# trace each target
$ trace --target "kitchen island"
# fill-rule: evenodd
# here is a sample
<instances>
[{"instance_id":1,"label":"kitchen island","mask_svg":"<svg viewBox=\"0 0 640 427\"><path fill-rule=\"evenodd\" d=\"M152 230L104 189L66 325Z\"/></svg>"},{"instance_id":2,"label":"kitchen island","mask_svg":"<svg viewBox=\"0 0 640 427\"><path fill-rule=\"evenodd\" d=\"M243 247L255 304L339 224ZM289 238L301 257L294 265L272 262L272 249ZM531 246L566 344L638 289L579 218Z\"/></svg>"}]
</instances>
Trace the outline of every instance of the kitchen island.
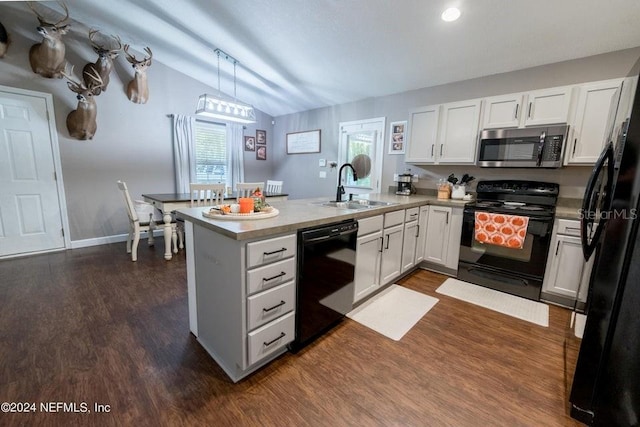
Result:
<instances>
[{"instance_id":1,"label":"kitchen island","mask_svg":"<svg viewBox=\"0 0 640 427\"><path fill-rule=\"evenodd\" d=\"M177 216L185 221L188 293L190 329L201 344L233 381L237 381L264 365L286 351L295 334L297 235L298 230L354 219L358 220L391 214L404 220L405 211L414 210L429 204L462 207L465 201L439 200L435 197L422 195L400 196L389 194L375 194L365 198L378 204L357 209L323 206L328 198L292 200L271 203L280 212L277 216L265 219L245 220L211 219L203 216L204 207L177 210Z\"/></svg>"}]
</instances>

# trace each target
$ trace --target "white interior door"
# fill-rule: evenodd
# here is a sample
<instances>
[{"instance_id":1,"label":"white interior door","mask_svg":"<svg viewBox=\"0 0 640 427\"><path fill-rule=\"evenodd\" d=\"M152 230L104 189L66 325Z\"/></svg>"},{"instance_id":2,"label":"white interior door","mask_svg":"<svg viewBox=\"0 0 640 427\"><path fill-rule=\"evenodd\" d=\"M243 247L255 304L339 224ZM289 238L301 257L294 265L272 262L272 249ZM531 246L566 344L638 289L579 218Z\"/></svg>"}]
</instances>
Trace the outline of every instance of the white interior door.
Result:
<instances>
[{"instance_id":1,"label":"white interior door","mask_svg":"<svg viewBox=\"0 0 640 427\"><path fill-rule=\"evenodd\" d=\"M44 96L30 92L0 87L0 257L65 248L65 240L63 232L62 198L59 192L56 171L57 140L53 141L55 128L49 121L49 117L53 118L52 103Z\"/></svg>"}]
</instances>

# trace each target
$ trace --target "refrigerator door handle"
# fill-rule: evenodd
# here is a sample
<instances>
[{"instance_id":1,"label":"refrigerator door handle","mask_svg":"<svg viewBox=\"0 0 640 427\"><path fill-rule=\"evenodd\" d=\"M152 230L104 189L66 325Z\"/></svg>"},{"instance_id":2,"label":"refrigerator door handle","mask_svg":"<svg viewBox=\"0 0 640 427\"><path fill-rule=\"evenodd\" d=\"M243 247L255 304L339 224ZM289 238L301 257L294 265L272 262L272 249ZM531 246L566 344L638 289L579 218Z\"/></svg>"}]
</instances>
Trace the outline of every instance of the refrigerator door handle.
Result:
<instances>
[{"instance_id":1,"label":"refrigerator door handle","mask_svg":"<svg viewBox=\"0 0 640 427\"><path fill-rule=\"evenodd\" d=\"M600 155L589 178L586 188L581 211L580 226L580 230L582 250L586 262L594 251L609 215L603 215L603 212L608 212L611 208L614 171L614 154L613 143L611 141ZM604 188L599 188L601 185L601 176L605 171L606 166L607 181ZM598 206L600 210L598 213Z\"/></svg>"}]
</instances>

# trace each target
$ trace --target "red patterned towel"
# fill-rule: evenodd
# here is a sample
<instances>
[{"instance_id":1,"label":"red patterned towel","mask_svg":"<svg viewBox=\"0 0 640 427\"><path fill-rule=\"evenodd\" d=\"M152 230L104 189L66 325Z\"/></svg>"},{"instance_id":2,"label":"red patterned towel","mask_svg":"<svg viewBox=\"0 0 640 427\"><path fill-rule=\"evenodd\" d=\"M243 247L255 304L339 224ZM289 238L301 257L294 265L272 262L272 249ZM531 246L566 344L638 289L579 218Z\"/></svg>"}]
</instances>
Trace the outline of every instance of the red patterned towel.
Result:
<instances>
[{"instance_id":1,"label":"red patterned towel","mask_svg":"<svg viewBox=\"0 0 640 427\"><path fill-rule=\"evenodd\" d=\"M522 249L526 236L529 218L524 216L508 215L496 213L482 212L475 211L475 228L474 237L477 242L497 245L517 249Z\"/></svg>"}]
</instances>

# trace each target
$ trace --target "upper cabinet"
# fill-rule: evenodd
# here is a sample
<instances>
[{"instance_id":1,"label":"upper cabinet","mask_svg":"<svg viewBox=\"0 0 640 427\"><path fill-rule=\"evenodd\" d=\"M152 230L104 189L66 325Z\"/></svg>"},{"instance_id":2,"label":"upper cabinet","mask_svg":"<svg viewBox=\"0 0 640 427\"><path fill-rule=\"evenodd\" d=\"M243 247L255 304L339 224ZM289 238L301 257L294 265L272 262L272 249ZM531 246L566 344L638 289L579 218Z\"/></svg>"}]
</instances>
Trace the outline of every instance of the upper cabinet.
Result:
<instances>
[{"instance_id":1,"label":"upper cabinet","mask_svg":"<svg viewBox=\"0 0 640 427\"><path fill-rule=\"evenodd\" d=\"M523 93L510 94L487 98L484 105L483 129L502 128L512 128L567 123L569 117L572 95L572 87L568 86L559 87Z\"/></svg>"},{"instance_id":2,"label":"upper cabinet","mask_svg":"<svg viewBox=\"0 0 640 427\"><path fill-rule=\"evenodd\" d=\"M567 150L564 165L594 164L598 158L607 141L611 140L614 121L623 80L619 79L609 80L584 84L578 87L578 100L576 106L575 117L572 124L572 134L567 145Z\"/></svg>"},{"instance_id":3,"label":"upper cabinet","mask_svg":"<svg viewBox=\"0 0 640 427\"><path fill-rule=\"evenodd\" d=\"M474 164L481 107L481 99L464 101L424 107L410 111L408 149L404 160L409 163L448 164Z\"/></svg>"},{"instance_id":4,"label":"upper cabinet","mask_svg":"<svg viewBox=\"0 0 640 427\"><path fill-rule=\"evenodd\" d=\"M405 157L407 162L420 163L433 163L435 160L435 147L437 143L440 105L435 105L415 109L410 111L408 145Z\"/></svg>"}]
</instances>

